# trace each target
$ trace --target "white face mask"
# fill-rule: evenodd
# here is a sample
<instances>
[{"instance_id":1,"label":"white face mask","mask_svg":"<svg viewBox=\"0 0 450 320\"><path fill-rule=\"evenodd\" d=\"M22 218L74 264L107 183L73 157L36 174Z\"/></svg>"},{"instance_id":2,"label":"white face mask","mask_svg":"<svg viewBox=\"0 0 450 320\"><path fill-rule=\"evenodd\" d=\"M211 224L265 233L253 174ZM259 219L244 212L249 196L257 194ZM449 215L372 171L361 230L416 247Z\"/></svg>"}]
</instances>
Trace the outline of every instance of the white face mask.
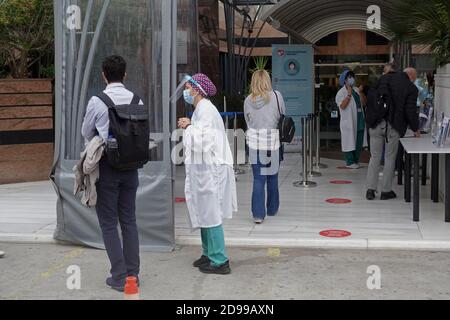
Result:
<instances>
[{"instance_id":1,"label":"white face mask","mask_svg":"<svg viewBox=\"0 0 450 320\"><path fill-rule=\"evenodd\" d=\"M187 104L192 105L194 104L195 97L190 94L191 89L185 89L183 92L184 99Z\"/></svg>"},{"instance_id":2,"label":"white face mask","mask_svg":"<svg viewBox=\"0 0 450 320\"><path fill-rule=\"evenodd\" d=\"M351 77L352 78L349 78L347 82L349 86L354 87L355 85L355 79Z\"/></svg>"}]
</instances>

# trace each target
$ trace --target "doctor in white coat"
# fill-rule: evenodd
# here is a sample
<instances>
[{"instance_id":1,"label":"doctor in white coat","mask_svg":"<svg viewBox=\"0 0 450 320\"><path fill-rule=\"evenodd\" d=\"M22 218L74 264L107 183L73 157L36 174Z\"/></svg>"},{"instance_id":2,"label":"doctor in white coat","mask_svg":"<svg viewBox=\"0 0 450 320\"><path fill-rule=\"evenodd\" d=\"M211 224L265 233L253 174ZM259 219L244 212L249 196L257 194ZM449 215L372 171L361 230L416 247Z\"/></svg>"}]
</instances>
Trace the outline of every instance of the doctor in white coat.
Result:
<instances>
[{"instance_id":1,"label":"doctor in white coat","mask_svg":"<svg viewBox=\"0 0 450 320\"><path fill-rule=\"evenodd\" d=\"M342 87L337 94L336 98L336 102L339 107L340 113L340 125L342 150L344 153L346 161L346 167L352 169L356 169L360 168L359 162L361 153L365 142L365 120L363 107L361 98L358 91L354 89L355 83L355 74L349 70L343 72L340 78L340 83Z\"/></svg>"},{"instance_id":2,"label":"doctor in white coat","mask_svg":"<svg viewBox=\"0 0 450 320\"><path fill-rule=\"evenodd\" d=\"M189 213L190 222L193 229L200 228L201 232L203 255L193 263L194 267L198 267L200 271L205 273L226 274L231 272L229 261L225 248L224 233L222 224L224 218L231 218L233 212L237 212L237 201L235 177L233 167L233 159L222 118L217 109L208 98L214 96L217 92L216 88L209 78L203 74L197 74L188 78L183 95L186 103L191 104L196 108L191 119L187 118L179 119L178 126L184 130L183 139L185 154L186 179L185 186L186 201Z\"/></svg>"}]
</instances>

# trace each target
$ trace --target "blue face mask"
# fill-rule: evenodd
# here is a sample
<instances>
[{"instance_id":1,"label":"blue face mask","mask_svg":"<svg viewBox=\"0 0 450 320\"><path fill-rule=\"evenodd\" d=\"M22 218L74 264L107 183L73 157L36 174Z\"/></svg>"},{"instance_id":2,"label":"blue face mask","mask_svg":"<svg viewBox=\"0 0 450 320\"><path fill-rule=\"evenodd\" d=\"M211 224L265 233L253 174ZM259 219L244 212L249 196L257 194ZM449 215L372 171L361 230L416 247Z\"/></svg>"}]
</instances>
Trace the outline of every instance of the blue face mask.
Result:
<instances>
[{"instance_id":1,"label":"blue face mask","mask_svg":"<svg viewBox=\"0 0 450 320\"><path fill-rule=\"evenodd\" d=\"M187 89L183 91L183 93L184 99L187 104L193 105L194 103L194 97L190 95L190 89Z\"/></svg>"},{"instance_id":2,"label":"blue face mask","mask_svg":"<svg viewBox=\"0 0 450 320\"><path fill-rule=\"evenodd\" d=\"M352 88L355 84L355 79L353 78L349 78L348 81L348 86L349 84Z\"/></svg>"}]
</instances>

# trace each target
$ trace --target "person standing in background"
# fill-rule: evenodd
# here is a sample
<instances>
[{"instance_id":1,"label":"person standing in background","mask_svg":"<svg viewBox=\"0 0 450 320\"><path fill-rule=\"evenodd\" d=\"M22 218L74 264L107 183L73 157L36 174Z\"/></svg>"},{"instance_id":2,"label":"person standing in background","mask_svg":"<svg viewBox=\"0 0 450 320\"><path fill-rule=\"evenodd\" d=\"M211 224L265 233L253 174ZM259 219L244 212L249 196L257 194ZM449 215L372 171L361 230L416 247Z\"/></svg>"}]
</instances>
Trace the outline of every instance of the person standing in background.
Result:
<instances>
[{"instance_id":1,"label":"person standing in background","mask_svg":"<svg viewBox=\"0 0 450 320\"><path fill-rule=\"evenodd\" d=\"M275 216L278 212L280 204L278 180L279 166L282 155L282 147L278 128L278 124L282 114L285 114L285 102L280 92L273 90L269 73L265 70L258 70L253 73L251 84L251 93L246 99L244 103L244 116L248 127L247 136L247 140L249 147L249 154L253 172L252 213L255 224L262 224L266 216ZM267 183L267 203L265 199L266 187Z\"/></svg>"},{"instance_id":2,"label":"person standing in background","mask_svg":"<svg viewBox=\"0 0 450 320\"><path fill-rule=\"evenodd\" d=\"M414 84L417 74L415 68L408 68L403 72L390 72L382 76L377 85L378 92L384 92L389 96L392 103L387 112L386 116L380 116L374 119L374 124L369 130L371 141L371 157L368 170L366 200L374 200L377 190L379 177L380 163L383 148L385 145L385 164L383 170L383 179L380 200L387 200L398 197L392 189L395 170L395 164L397 156L399 143L399 139L405 135L408 126L414 131L416 137L420 137L419 126L419 118L416 103L417 105L418 89ZM373 103L369 101L369 109Z\"/></svg>"},{"instance_id":3,"label":"person standing in background","mask_svg":"<svg viewBox=\"0 0 450 320\"><path fill-rule=\"evenodd\" d=\"M341 142L346 161L346 167L350 169L356 169L360 168L359 162L364 142L365 125L364 112L360 94L354 88L356 81L354 72L349 70L345 70L340 77L340 83L342 87L338 92L336 96L336 104L338 105L341 117L340 118Z\"/></svg>"}]
</instances>

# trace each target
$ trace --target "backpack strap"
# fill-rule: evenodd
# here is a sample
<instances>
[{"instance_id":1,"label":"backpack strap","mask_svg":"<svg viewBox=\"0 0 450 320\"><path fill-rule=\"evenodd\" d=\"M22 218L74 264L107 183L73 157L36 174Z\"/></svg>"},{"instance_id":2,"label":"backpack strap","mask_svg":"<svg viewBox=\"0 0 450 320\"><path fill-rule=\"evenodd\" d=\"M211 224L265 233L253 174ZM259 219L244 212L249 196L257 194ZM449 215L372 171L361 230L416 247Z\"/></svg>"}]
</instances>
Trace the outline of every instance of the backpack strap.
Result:
<instances>
[{"instance_id":1,"label":"backpack strap","mask_svg":"<svg viewBox=\"0 0 450 320\"><path fill-rule=\"evenodd\" d=\"M277 94L275 90L273 90L273 91L275 95L276 96L278 109L280 116L285 115L281 113L280 105L279 103L279 99Z\"/></svg>"},{"instance_id":2,"label":"backpack strap","mask_svg":"<svg viewBox=\"0 0 450 320\"><path fill-rule=\"evenodd\" d=\"M140 103L141 99L138 95L134 94L132 100L130 104L133 105L138 105Z\"/></svg>"},{"instance_id":3,"label":"backpack strap","mask_svg":"<svg viewBox=\"0 0 450 320\"><path fill-rule=\"evenodd\" d=\"M102 92L96 96L110 109L115 107L115 104L109 96L103 92Z\"/></svg>"}]
</instances>

